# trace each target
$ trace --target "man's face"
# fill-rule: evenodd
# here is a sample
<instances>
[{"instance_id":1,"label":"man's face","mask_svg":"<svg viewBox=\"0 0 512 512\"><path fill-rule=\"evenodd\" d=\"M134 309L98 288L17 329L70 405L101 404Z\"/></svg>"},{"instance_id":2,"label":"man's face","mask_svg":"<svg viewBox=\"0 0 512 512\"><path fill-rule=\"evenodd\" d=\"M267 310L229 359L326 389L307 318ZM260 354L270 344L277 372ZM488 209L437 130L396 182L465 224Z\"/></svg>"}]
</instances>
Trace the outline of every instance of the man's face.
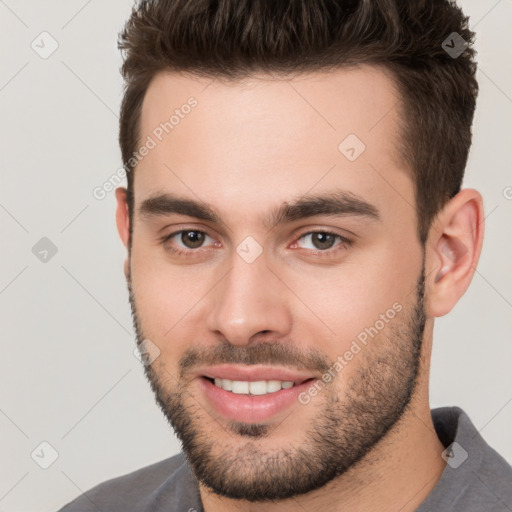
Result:
<instances>
[{"instance_id":1,"label":"man's face","mask_svg":"<svg viewBox=\"0 0 512 512\"><path fill-rule=\"evenodd\" d=\"M418 240L412 175L397 159L398 132L397 93L386 74L375 68L365 67L280 80L264 75L250 81L229 83L173 74L158 74L148 89L142 109L140 143L156 142L135 170L133 234L129 272L130 296L138 338L160 355L144 368L158 401L176 431L198 479L220 495L254 501L286 498L319 488L359 461L401 417L414 392L425 318L423 311L423 252ZM215 215L205 219L190 209L176 213L176 204L159 197L167 194L205 206ZM160 127L178 110L168 134ZM274 214L279 208L298 202L303 205ZM312 197L329 195L331 202L314 201Z\"/></svg>"}]
</instances>

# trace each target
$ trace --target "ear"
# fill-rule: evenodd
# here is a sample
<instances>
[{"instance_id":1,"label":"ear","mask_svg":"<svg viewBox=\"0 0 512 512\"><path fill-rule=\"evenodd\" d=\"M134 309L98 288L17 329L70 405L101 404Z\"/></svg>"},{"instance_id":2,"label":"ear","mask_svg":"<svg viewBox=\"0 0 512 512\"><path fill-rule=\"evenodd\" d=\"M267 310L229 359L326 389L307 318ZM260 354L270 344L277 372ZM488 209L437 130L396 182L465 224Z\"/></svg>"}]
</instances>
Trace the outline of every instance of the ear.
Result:
<instances>
[{"instance_id":1,"label":"ear","mask_svg":"<svg viewBox=\"0 0 512 512\"><path fill-rule=\"evenodd\" d=\"M483 242L484 230L484 221L483 200L481 195L478 191L471 189L463 189L444 206L442 210L436 217L430 230L426 246L426 271L428 275L426 285L426 311L429 316L439 317L448 314L466 291L473 277L480 255Z\"/></svg>"},{"instance_id":2,"label":"ear","mask_svg":"<svg viewBox=\"0 0 512 512\"><path fill-rule=\"evenodd\" d=\"M120 187L115 190L115 193L117 202L116 217L116 221L118 232L123 243L129 252L129 245L130 227L129 212L127 200L127 192L126 188ZM128 256L125 260L124 265L124 271L126 278L128 278L129 272L129 253Z\"/></svg>"}]
</instances>

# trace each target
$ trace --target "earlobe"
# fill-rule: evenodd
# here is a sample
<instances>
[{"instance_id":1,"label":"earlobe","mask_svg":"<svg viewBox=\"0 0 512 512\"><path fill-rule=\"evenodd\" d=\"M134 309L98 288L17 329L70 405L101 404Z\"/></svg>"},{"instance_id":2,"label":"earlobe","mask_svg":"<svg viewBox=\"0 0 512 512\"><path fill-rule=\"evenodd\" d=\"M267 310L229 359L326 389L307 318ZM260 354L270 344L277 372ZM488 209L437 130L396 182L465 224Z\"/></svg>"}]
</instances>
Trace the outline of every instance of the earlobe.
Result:
<instances>
[{"instance_id":1,"label":"earlobe","mask_svg":"<svg viewBox=\"0 0 512 512\"><path fill-rule=\"evenodd\" d=\"M116 221L118 232L122 241L124 245L128 248L129 238L129 221L130 223L127 199L127 191L124 187L120 187L115 190L115 193L117 202L116 217Z\"/></svg>"},{"instance_id":2,"label":"earlobe","mask_svg":"<svg viewBox=\"0 0 512 512\"><path fill-rule=\"evenodd\" d=\"M427 272L429 276L427 287L427 298L426 305L429 316L437 317L445 315L451 310L466 291L473 277L480 255L483 241L484 225L483 201L481 196L476 190L464 189L448 202L436 218L436 222L431 229L427 243Z\"/></svg>"},{"instance_id":3,"label":"earlobe","mask_svg":"<svg viewBox=\"0 0 512 512\"><path fill-rule=\"evenodd\" d=\"M125 277L129 282L130 278L130 259L128 256L125 260L124 265L124 273Z\"/></svg>"}]
</instances>

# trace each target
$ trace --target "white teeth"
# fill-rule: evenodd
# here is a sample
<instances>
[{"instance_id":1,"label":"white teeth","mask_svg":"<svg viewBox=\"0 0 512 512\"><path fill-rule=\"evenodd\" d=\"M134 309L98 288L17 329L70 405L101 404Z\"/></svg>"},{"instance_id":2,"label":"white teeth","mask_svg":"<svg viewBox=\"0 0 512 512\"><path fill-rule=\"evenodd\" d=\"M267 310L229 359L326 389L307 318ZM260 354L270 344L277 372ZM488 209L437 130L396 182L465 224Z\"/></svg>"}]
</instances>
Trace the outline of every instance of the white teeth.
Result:
<instances>
[{"instance_id":1,"label":"white teeth","mask_svg":"<svg viewBox=\"0 0 512 512\"><path fill-rule=\"evenodd\" d=\"M280 381L276 380L262 381L240 381L216 378L214 380L216 386L228 391L238 394L265 395L264 394L276 392L282 389L287 389L294 386L294 381Z\"/></svg>"},{"instance_id":2,"label":"white teeth","mask_svg":"<svg viewBox=\"0 0 512 512\"><path fill-rule=\"evenodd\" d=\"M249 393L253 395L263 395L267 393L267 386L265 381L254 381L249 383Z\"/></svg>"},{"instance_id":3,"label":"white teeth","mask_svg":"<svg viewBox=\"0 0 512 512\"><path fill-rule=\"evenodd\" d=\"M224 379L216 378L214 380L216 386L223 388L223 389L231 391L232 389L232 381L228 379Z\"/></svg>"},{"instance_id":4,"label":"white teeth","mask_svg":"<svg viewBox=\"0 0 512 512\"><path fill-rule=\"evenodd\" d=\"M232 392L236 394L249 394L249 382L245 381L232 381Z\"/></svg>"},{"instance_id":5,"label":"white teeth","mask_svg":"<svg viewBox=\"0 0 512 512\"><path fill-rule=\"evenodd\" d=\"M273 380L269 380L271 381L267 381L267 392L275 392L280 390L281 388L281 381Z\"/></svg>"}]
</instances>

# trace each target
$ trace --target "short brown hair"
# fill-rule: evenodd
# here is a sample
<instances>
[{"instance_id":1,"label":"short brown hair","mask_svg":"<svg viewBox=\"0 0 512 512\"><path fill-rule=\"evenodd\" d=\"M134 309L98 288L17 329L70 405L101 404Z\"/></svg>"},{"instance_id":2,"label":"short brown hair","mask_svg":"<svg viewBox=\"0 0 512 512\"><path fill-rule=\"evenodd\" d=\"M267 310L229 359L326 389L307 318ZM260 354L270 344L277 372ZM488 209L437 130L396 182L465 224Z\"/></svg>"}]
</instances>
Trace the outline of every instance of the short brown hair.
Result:
<instances>
[{"instance_id":1,"label":"short brown hair","mask_svg":"<svg viewBox=\"0 0 512 512\"><path fill-rule=\"evenodd\" d=\"M139 144L141 106L150 81L160 71L184 71L207 77L243 78L260 71L286 75L333 69L355 64L382 65L389 71L401 95L401 130L399 154L414 172L419 240L424 244L433 219L446 202L460 191L471 141L471 128L478 89L472 44L475 33L468 29L468 19L454 2L447 0L147 0L138 3L120 34L118 44L124 58L122 72L126 86L121 108L119 141L128 179L128 203L131 221L133 217L133 166L127 165ZM464 50L458 56L445 51L443 42L449 40L448 47L455 46L453 35ZM130 221L130 241L133 226Z\"/></svg>"}]
</instances>

